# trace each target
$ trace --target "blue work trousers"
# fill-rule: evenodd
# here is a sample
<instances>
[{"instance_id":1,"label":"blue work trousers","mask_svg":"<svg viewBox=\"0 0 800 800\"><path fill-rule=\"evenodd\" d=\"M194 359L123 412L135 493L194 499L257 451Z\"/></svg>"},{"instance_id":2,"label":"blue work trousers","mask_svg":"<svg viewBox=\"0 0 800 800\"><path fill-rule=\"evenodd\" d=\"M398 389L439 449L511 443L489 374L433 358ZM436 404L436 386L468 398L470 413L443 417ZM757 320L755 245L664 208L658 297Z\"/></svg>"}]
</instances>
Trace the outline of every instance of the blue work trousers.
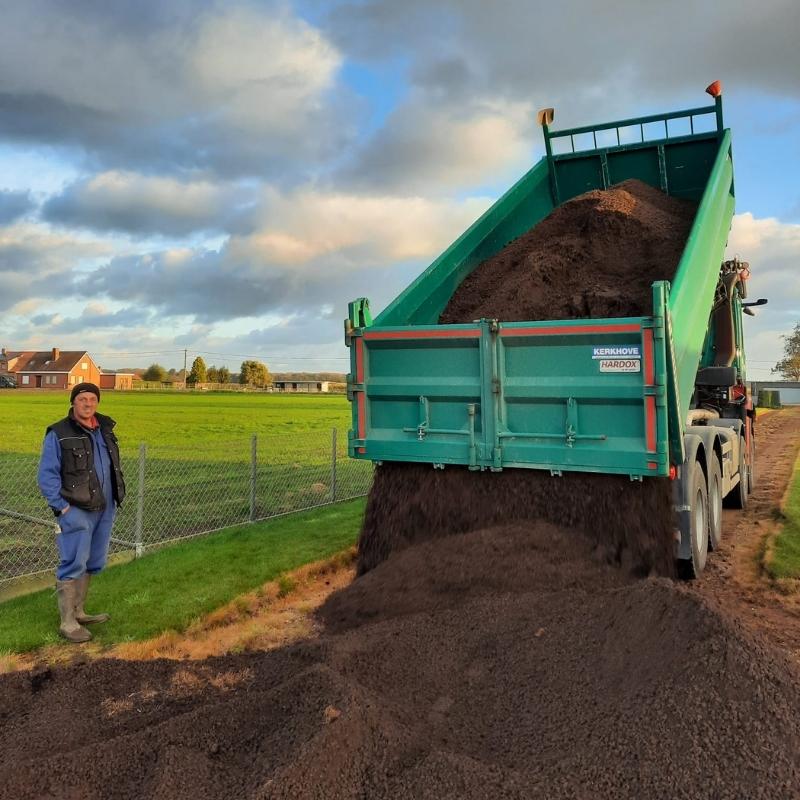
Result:
<instances>
[{"instance_id":1,"label":"blue work trousers","mask_svg":"<svg viewBox=\"0 0 800 800\"><path fill-rule=\"evenodd\" d=\"M116 509L114 502L108 498L105 510L97 512L91 512L72 506L58 520L61 532L56 537L60 560L56 573L57 580L73 580L82 577L85 573L96 574L105 566Z\"/></svg>"}]
</instances>

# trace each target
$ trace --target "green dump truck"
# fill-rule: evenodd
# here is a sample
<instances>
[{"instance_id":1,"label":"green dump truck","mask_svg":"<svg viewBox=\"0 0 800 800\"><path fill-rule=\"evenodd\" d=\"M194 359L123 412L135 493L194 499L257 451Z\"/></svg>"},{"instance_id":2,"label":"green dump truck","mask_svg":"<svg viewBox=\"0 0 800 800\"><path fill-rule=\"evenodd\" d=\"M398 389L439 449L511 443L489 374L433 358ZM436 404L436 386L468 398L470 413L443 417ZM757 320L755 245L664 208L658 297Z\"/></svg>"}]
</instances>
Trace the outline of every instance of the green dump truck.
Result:
<instances>
[{"instance_id":1,"label":"green dump truck","mask_svg":"<svg viewBox=\"0 0 800 800\"><path fill-rule=\"evenodd\" d=\"M721 88L716 82L707 88L715 104L681 111L564 130L552 130L553 109L539 112L547 154L373 320L365 297L351 303L344 334L352 359L347 392L352 404L349 456L379 462L424 462L439 468L458 464L473 470L538 469L556 476L572 471L627 475L633 480L672 479L677 522L676 555L684 572L695 577L704 569L708 550L720 544L722 500L743 509L754 484L755 414L746 378L742 314L767 301L746 302L748 265L738 260L722 261L735 205L730 131L723 127ZM634 177L672 196L700 204L673 279L652 284L652 314L641 317L505 322L501 319L480 319L468 324L437 324L440 315L458 286L473 269L545 218L555 207L587 191L608 188ZM638 141L629 141L631 129L639 132Z\"/></svg>"}]
</instances>

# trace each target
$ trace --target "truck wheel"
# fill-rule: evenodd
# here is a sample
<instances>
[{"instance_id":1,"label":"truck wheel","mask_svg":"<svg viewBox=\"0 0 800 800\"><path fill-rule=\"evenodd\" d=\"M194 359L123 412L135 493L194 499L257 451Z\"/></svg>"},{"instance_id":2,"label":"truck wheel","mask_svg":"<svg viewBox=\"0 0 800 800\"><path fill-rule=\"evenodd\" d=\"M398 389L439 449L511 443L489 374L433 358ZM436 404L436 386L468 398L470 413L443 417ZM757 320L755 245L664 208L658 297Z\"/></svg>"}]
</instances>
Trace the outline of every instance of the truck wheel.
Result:
<instances>
[{"instance_id":1,"label":"truck wheel","mask_svg":"<svg viewBox=\"0 0 800 800\"><path fill-rule=\"evenodd\" d=\"M678 569L680 577L688 579L698 578L705 566L708 550L708 491L705 474L699 462L695 461L691 477L690 508L690 524L691 558L678 560Z\"/></svg>"},{"instance_id":2,"label":"truck wheel","mask_svg":"<svg viewBox=\"0 0 800 800\"><path fill-rule=\"evenodd\" d=\"M709 465L708 494L708 537L710 550L717 550L722 540L722 488L721 471L718 458L712 454Z\"/></svg>"},{"instance_id":3,"label":"truck wheel","mask_svg":"<svg viewBox=\"0 0 800 800\"><path fill-rule=\"evenodd\" d=\"M745 442L743 437L740 443L739 464L739 482L726 497L726 505L731 508L743 510L747 508L748 498L748 486L749 482L748 467L745 457Z\"/></svg>"}]
</instances>

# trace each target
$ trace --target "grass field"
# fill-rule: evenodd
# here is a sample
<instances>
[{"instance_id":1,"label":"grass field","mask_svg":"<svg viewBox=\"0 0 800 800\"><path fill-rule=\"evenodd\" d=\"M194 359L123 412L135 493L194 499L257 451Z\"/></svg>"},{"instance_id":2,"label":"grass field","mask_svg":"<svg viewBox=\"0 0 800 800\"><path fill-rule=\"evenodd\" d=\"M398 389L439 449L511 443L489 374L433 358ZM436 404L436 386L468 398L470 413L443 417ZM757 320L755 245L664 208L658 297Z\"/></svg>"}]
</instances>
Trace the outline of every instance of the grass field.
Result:
<instances>
[{"instance_id":1,"label":"grass field","mask_svg":"<svg viewBox=\"0 0 800 800\"><path fill-rule=\"evenodd\" d=\"M109 610L113 616L110 623L92 627L96 640L104 645L147 638L169 630L182 631L196 619L223 605L235 597L302 565L329 557L355 544L364 508L364 500L354 500L257 524L232 528L216 535L175 545L128 564L111 567L93 580L88 608ZM18 653L60 641L57 631L58 615L55 594L51 588L7 601L0 606L0 654Z\"/></svg>"},{"instance_id":2,"label":"grass field","mask_svg":"<svg viewBox=\"0 0 800 800\"><path fill-rule=\"evenodd\" d=\"M99 411L114 418L118 422L117 433L123 449L134 449L141 442L163 446L182 446L242 439L252 434L265 435L300 433L338 428L343 431L350 427L350 407L345 395L333 394L314 395L225 392L106 392L102 393ZM65 416L70 406L66 391L0 390L0 453L39 453L46 426Z\"/></svg>"},{"instance_id":3,"label":"grass field","mask_svg":"<svg viewBox=\"0 0 800 800\"><path fill-rule=\"evenodd\" d=\"M772 577L779 580L791 579L796 580L800 579L800 457L797 459L782 510L784 522L780 531L776 537L766 564L766 568Z\"/></svg>"},{"instance_id":4,"label":"grass field","mask_svg":"<svg viewBox=\"0 0 800 800\"><path fill-rule=\"evenodd\" d=\"M252 514L259 519L365 494L371 477L371 464L347 459L346 432L350 424L349 404L343 395L291 395L254 393L108 392L102 394L100 410L116 419L128 495L115 527L115 536L126 543L141 539L146 546L246 522ZM52 567L54 552L52 520L35 484L38 456L45 427L67 413L68 399L66 392L0 391L0 574L0 580L33 573ZM141 510L141 538L135 534L139 488L139 443L147 446ZM335 482L332 467L332 428L338 431ZM49 525L20 520L14 513L49 521ZM251 457L251 435L258 435L255 464ZM131 544L113 545L112 551L131 549Z\"/></svg>"}]
</instances>

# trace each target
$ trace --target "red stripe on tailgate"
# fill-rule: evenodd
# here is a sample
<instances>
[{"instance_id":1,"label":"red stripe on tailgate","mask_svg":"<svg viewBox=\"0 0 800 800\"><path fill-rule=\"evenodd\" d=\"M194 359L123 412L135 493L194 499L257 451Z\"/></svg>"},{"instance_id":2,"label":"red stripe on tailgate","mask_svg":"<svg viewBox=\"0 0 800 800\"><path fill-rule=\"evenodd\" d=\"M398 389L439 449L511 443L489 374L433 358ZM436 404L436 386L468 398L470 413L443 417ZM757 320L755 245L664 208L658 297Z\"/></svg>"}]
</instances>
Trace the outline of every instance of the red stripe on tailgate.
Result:
<instances>
[{"instance_id":1,"label":"red stripe on tailgate","mask_svg":"<svg viewBox=\"0 0 800 800\"><path fill-rule=\"evenodd\" d=\"M474 338L479 337L481 333L479 329L471 329L469 330L415 331L387 331L383 332L377 331L365 332L363 338L371 341L382 340L402 340L456 338Z\"/></svg>"},{"instance_id":2,"label":"red stripe on tailgate","mask_svg":"<svg viewBox=\"0 0 800 800\"><path fill-rule=\"evenodd\" d=\"M656 402L654 396L649 396L645 398L646 432L647 451L651 452L656 452Z\"/></svg>"},{"instance_id":3,"label":"red stripe on tailgate","mask_svg":"<svg viewBox=\"0 0 800 800\"><path fill-rule=\"evenodd\" d=\"M640 324L631 323L631 324L579 326L558 326L527 328L501 328L500 336L541 335L574 335L622 333L638 333L641 329Z\"/></svg>"}]
</instances>

